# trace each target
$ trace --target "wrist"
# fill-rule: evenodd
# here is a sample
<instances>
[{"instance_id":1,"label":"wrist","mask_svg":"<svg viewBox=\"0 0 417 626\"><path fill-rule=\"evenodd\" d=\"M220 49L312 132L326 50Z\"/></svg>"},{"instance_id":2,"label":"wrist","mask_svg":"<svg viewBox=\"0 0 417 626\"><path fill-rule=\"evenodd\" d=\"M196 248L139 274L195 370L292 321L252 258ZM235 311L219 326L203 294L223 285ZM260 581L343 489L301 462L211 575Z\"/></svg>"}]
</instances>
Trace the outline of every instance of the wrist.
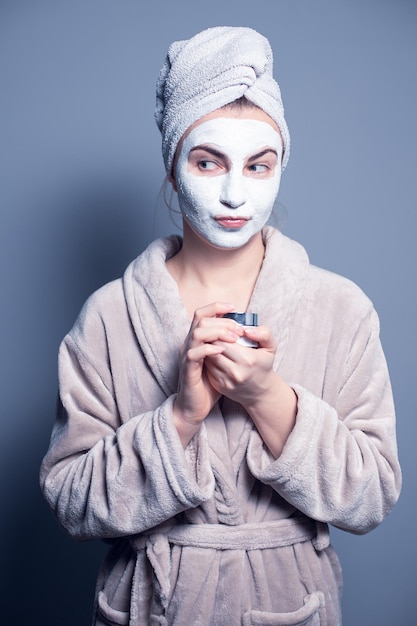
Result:
<instances>
[{"instance_id":1,"label":"wrist","mask_svg":"<svg viewBox=\"0 0 417 626\"><path fill-rule=\"evenodd\" d=\"M201 422L196 422L192 420L188 420L185 418L183 413L177 404L177 402L175 399L173 406L173 422L178 434L182 444L185 449L191 440L199 431L201 426Z\"/></svg>"},{"instance_id":2,"label":"wrist","mask_svg":"<svg viewBox=\"0 0 417 626\"><path fill-rule=\"evenodd\" d=\"M282 387L287 385L283 380L276 372L272 371L262 378L262 383L259 387L258 385L256 394L252 394L240 400L245 409L249 413L256 413L266 405L276 403L280 398L282 394Z\"/></svg>"},{"instance_id":3,"label":"wrist","mask_svg":"<svg viewBox=\"0 0 417 626\"><path fill-rule=\"evenodd\" d=\"M275 458L279 457L285 444L295 425L298 405L298 398L293 388L288 385L282 378L277 375L277 378L275 386L259 396L256 400L245 405L246 409L263 440Z\"/></svg>"}]
</instances>

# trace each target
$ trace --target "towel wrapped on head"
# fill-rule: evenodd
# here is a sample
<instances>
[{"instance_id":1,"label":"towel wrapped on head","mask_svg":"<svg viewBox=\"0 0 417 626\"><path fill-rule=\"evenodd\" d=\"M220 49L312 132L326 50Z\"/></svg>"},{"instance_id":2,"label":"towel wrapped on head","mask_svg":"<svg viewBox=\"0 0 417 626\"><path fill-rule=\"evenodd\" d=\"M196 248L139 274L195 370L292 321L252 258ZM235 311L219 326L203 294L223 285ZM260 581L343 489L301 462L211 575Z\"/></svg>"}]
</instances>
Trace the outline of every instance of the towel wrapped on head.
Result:
<instances>
[{"instance_id":1,"label":"towel wrapped on head","mask_svg":"<svg viewBox=\"0 0 417 626\"><path fill-rule=\"evenodd\" d=\"M277 124L281 132L284 149L282 170L288 162L290 147L290 136L284 116L284 110L279 87L272 74L273 64L272 50L267 39L251 28L243 27L214 27L203 31L188 40L173 42L169 48L167 56L158 78L157 85L155 118L162 135L162 152L167 173L170 174L177 146L185 131L197 120L217 109L239 99L243 96L268 114Z\"/></svg>"}]
</instances>

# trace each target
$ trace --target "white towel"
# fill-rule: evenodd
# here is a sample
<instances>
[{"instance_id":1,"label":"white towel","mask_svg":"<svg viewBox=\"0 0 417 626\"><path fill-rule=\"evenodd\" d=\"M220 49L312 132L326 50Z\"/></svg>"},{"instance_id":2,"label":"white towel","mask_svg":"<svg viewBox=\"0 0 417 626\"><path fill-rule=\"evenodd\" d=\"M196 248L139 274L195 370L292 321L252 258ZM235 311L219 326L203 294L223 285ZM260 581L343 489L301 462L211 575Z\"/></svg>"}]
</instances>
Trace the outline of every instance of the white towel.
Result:
<instances>
[{"instance_id":1,"label":"white towel","mask_svg":"<svg viewBox=\"0 0 417 626\"><path fill-rule=\"evenodd\" d=\"M244 96L267 113L277 124L281 132L284 148L282 170L288 162L290 147L290 136L284 116L284 110L279 87L273 76L273 57L271 47L268 40L253 29L245 27L214 27L203 31L188 40L173 42L169 48L166 59L161 69L157 83L155 119L162 134L162 150L167 174L171 173L172 165L178 143L185 132L192 124L205 115Z\"/></svg>"}]
</instances>

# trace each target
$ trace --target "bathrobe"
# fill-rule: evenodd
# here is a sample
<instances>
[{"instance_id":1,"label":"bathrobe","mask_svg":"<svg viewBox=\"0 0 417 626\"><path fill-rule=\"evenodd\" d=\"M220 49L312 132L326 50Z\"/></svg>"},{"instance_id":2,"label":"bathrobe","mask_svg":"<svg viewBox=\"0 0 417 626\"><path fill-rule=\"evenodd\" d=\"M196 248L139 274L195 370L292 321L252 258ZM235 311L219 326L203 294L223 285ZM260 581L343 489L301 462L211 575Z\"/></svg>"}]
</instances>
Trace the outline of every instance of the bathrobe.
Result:
<instances>
[{"instance_id":1,"label":"bathrobe","mask_svg":"<svg viewBox=\"0 0 417 626\"><path fill-rule=\"evenodd\" d=\"M340 598L342 583L339 561L329 541L328 523L352 533L366 533L382 521L398 498L401 479L396 446L394 407L386 363L380 343L378 318L371 302L353 282L310 264L305 249L270 226L264 229L265 257L247 310L258 313L260 324L269 326L278 344L274 368L294 389L298 398L297 421L278 460L271 455L242 406L222 396L184 451L171 417L178 380L178 353L191 326L176 284L166 268L165 260L177 252L182 242L177 235L155 241L129 265L122 278L102 287L88 299L74 327L62 342L59 355L60 392L57 419L41 470L42 491L63 527L77 539L101 538L111 545L98 577L94 615L94 625L247 626L254 625L340 625Z\"/></svg>"}]
</instances>

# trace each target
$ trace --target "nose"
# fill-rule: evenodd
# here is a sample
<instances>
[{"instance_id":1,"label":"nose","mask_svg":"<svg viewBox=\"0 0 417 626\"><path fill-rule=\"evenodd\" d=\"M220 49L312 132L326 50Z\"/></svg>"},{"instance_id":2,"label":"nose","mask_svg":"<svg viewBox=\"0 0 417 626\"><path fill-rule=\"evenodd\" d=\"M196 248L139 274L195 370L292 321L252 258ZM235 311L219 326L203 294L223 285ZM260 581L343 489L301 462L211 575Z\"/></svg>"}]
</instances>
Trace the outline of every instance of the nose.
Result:
<instances>
[{"instance_id":1,"label":"nose","mask_svg":"<svg viewBox=\"0 0 417 626\"><path fill-rule=\"evenodd\" d=\"M224 182L221 190L220 201L222 204L230 208L236 209L243 205L246 201L246 193L243 175L239 172L230 171L225 176Z\"/></svg>"}]
</instances>

